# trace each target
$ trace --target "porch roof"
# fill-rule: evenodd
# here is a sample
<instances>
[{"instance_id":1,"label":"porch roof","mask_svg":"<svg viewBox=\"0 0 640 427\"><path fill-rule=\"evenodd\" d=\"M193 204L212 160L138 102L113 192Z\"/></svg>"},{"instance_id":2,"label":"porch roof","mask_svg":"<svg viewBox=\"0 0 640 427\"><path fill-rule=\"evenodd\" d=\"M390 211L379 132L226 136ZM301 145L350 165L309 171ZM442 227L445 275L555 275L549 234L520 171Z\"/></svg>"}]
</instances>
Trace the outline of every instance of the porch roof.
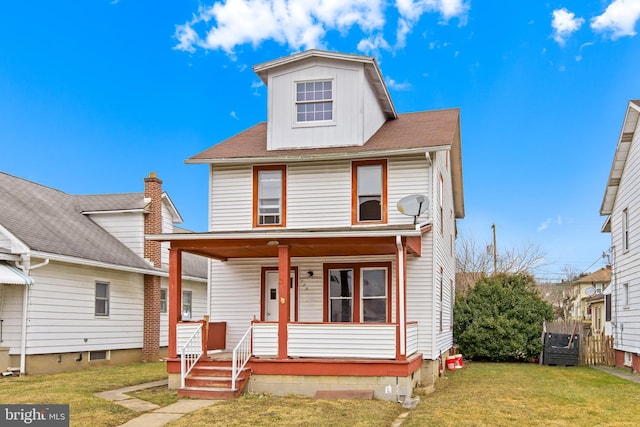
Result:
<instances>
[{"instance_id":1,"label":"porch roof","mask_svg":"<svg viewBox=\"0 0 640 427\"><path fill-rule=\"evenodd\" d=\"M421 235L431 230L431 224L408 225L377 227L320 229L237 231L192 233L174 233L147 235L148 240L171 242L171 248L211 258L222 260L233 258L265 258L278 256L278 246L288 246L290 257L331 256L385 255L395 254L397 250L397 237L401 238L405 243L409 252L417 256L421 256Z\"/></svg>"}]
</instances>

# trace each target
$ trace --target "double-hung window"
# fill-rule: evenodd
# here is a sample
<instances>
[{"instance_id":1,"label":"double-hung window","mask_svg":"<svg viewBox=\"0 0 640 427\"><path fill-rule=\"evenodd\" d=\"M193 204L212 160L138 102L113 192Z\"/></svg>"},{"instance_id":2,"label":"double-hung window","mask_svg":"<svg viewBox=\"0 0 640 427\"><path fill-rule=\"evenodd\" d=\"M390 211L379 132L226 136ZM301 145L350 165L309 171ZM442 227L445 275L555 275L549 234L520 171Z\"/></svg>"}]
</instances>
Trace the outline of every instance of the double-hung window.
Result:
<instances>
[{"instance_id":1,"label":"double-hung window","mask_svg":"<svg viewBox=\"0 0 640 427\"><path fill-rule=\"evenodd\" d=\"M333 121L333 81L329 79L327 80L320 80L300 82L296 82L296 123L327 121Z\"/></svg>"},{"instance_id":2,"label":"double-hung window","mask_svg":"<svg viewBox=\"0 0 640 427\"><path fill-rule=\"evenodd\" d=\"M182 313L183 313L182 317L187 319L191 319L193 311L192 310L192 291L183 291L182 294Z\"/></svg>"},{"instance_id":3,"label":"double-hung window","mask_svg":"<svg viewBox=\"0 0 640 427\"><path fill-rule=\"evenodd\" d=\"M388 322L390 318L390 265L386 263L374 263L355 265L331 265L325 266L325 274L326 278L325 293L326 306L325 311L325 321L332 322Z\"/></svg>"},{"instance_id":4,"label":"double-hung window","mask_svg":"<svg viewBox=\"0 0 640 427\"><path fill-rule=\"evenodd\" d=\"M628 251L629 249L629 227L628 214L628 210L626 207L622 212L622 245L623 251Z\"/></svg>"},{"instance_id":5,"label":"double-hung window","mask_svg":"<svg viewBox=\"0 0 640 427\"><path fill-rule=\"evenodd\" d=\"M167 289L165 288L161 288L160 291L160 313L167 313Z\"/></svg>"},{"instance_id":6,"label":"double-hung window","mask_svg":"<svg viewBox=\"0 0 640 427\"><path fill-rule=\"evenodd\" d=\"M254 227L285 227L285 209L286 203L285 199L286 189L286 170L285 166L262 166L258 167L254 167L254 200L253 204L254 216Z\"/></svg>"},{"instance_id":7,"label":"double-hung window","mask_svg":"<svg viewBox=\"0 0 640 427\"><path fill-rule=\"evenodd\" d=\"M95 282L95 316L109 316L109 283L105 282Z\"/></svg>"},{"instance_id":8,"label":"double-hung window","mask_svg":"<svg viewBox=\"0 0 640 427\"><path fill-rule=\"evenodd\" d=\"M386 196L387 182L387 165L386 160L376 160L374 161L360 161L352 163L352 223L356 224L361 223L387 223Z\"/></svg>"}]
</instances>

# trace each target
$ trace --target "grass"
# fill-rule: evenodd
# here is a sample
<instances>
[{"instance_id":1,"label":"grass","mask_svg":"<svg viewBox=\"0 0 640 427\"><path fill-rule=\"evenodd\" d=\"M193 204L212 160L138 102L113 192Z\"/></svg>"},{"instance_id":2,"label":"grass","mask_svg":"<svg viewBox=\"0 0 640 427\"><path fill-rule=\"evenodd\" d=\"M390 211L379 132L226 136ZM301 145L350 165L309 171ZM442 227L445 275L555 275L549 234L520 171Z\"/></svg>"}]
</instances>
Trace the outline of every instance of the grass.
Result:
<instances>
[{"instance_id":1,"label":"grass","mask_svg":"<svg viewBox=\"0 0 640 427\"><path fill-rule=\"evenodd\" d=\"M418 390L421 400L416 410L407 411L396 403L371 400L317 400L301 396L245 395L235 400L223 402L187 415L171 423L170 427L193 426L372 426L390 426L399 415L408 413L402 427L435 426L565 426L584 425L637 426L640 404L640 385L588 367L551 367L527 364L466 363L464 369L446 372L437 384L435 393L427 394ZM141 414L95 396L94 393L166 378L165 363L146 363L124 366L106 367L52 375L36 375L17 378L0 378L0 400L3 404L18 403L46 404L51 403L70 403L71 426L90 426L107 427L117 426ZM135 397L165 406L178 400L176 392L164 386L128 393Z\"/></svg>"},{"instance_id":2,"label":"grass","mask_svg":"<svg viewBox=\"0 0 640 427\"><path fill-rule=\"evenodd\" d=\"M139 413L125 408L112 402L96 397L94 393L125 387L166 378L166 364L161 362L105 367L55 374L0 378L0 401L4 404L70 404L70 426L84 426L107 427L119 425L139 415Z\"/></svg>"},{"instance_id":3,"label":"grass","mask_svg":"<svg viewBox=\"0 0 640 427\"><path fill-rule=\"evenodd\" d=\"M436 393L422 397L421 403L409 416L403 426L509 426L564 426L587 425L638 426L638 409L640 405L640 385L588 367L554 367L531 364L505 364L471 363L461 370L447 371L444 378L436 384Z\"/></svg>"}]
</instances>

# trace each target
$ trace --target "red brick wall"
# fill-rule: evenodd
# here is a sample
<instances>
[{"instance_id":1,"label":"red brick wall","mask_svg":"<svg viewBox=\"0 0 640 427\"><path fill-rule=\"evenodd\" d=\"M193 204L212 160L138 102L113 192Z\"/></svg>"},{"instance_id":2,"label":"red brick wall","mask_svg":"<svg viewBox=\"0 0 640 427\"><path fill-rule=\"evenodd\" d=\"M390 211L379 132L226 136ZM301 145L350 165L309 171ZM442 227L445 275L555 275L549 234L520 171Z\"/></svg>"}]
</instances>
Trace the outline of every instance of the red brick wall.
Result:
<instances>
[{"instance_id":1,"label":"red brick wall","mask_svg":"<svg viewBox=\"0 0 640 427\"><path fill-rule=\"evenodd\" d=\"M144 275L144 320L142 357L143 361L158 361L159 353L160 319L160 291L161 281L160 276ZM145 184L144 197L151 200L148 206L148 211L145 215L144 230L145 235L162 233L162 181L152 172L149 177L144 179ZM149 241L145 239L144 246L144 257L148 259L157 267L161 267L161 243L156 241Z\"/></svg>"}]
</instances>

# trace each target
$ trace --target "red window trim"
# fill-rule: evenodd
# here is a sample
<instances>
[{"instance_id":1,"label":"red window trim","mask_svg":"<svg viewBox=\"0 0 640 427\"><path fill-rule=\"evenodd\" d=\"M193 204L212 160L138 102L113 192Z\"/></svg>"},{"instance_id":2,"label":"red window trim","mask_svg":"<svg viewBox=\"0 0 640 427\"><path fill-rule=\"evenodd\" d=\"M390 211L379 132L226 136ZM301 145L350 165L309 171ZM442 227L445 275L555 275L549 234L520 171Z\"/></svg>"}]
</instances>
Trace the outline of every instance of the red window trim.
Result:
<instances>
[{"instance_id":1,"label":"red window trim","mask_svg":"<svg viewBox=\"0 0 640 427\"><path fill-rule=\"evenodd\" d=\"M286 227L286 193L287 195L286 186L287 180L286 169L286 165L266 165L264 166L253 166L253 192L252 196L253 200L252 204L253 208L252 225L255 228L282 228ZM280 170L282 173L282 184L281 207L281 224L273 224L263 225L259 224L258 215L258 186L259 188L258 176L260 171L266 171L269 170Z\"/></svg>"},{"instance_id":2,"label":"red window trim","mask_svg":"<svg viewBox=\"0 0 640 427\"><path fill-rule=\"evenodd\" d=\"M388 221L387 196L387 159L379 159L377 160L353 161L352 164L352 214L352 224L386 224ZM360 166L366 166L369 165L382 165L382 177L381 214L381 221L358 221L358 205L357 182L357 168Z\"/></svg>"},{"instance_id":3,"label":"red window trim","mask_svg":"<svg viewBox=\"0 0 640 427\"><path fill-rule=\"evenodd\" d=\"M362 298L360 284L361 270L368 268L387 268L387 319L386 324L393 323L391 318L392 314L392 262L374 262L372 263L335 263L323 264L323 322L327 323L331 323L329 319L329 269L353 269L354 273L353 281L354 281L353 293L354 297L353 316L353 323L363 323L361 316L361 302Z\"/></svg>"}]
</instances>

